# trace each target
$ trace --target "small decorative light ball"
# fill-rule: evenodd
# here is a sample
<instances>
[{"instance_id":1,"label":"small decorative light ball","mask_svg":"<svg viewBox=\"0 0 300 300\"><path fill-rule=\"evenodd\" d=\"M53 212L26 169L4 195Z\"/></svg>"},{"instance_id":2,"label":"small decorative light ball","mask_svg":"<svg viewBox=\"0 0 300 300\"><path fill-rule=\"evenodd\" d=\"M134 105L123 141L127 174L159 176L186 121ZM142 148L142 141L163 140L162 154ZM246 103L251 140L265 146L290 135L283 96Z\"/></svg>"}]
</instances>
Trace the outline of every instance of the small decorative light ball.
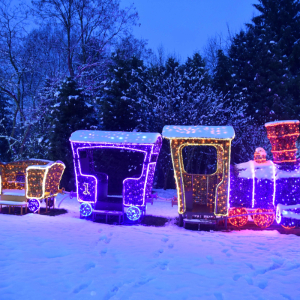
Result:
<instances>
[{"instance_id":1,"label":"small decorative light ball","mask_svg":"<svg viewBox=\"0 0 300 300\"><path fill-rule=\"evenodd\" d=\"M229 218L229 222L234 226L240 227L246 225L246 224L248 220L247 212L246 208L231 208L229 212L229 217L234 216L243 215L245 216L241 216L233 218Z\"/></svg>"},{"instance_id":2,"label":"small decorative light ball","mask_svg":"<svg viewBox=\"0 0 300 300\"><path fill-rule=\"evenodd\" d=\"M258 227L265 228L269 227L274 221L274 213L273 209L263 209L259 208L255 210L256 215L253 216L253 220L254 222ZM265 212L268 212L273 214L261 214Z\"/></svg>"},{"instance_id":3,"label":"small decorative light ball","mask_svg":"<svg viewBox=\"0 0 300 300\"><path fill-rule=\"evenodd\" d=\"M83 202L80 206L80 214L85 217L90 216L92 213L92 209L93 211L91 204L86 202L84 204Z\"/></svg>"},{"instance_id":4,"label":"small decorative light ball","mask_svg":"<svg viewBox=\"0 0 300 300\"><path fill-rule=\"evenodd\" d=\"M34 213L39 210L40 206L40 201L37 199L30 199L28 203L28 208L30 211Z\"/></svg>"},{"instance_id":5,"label":"small decorative light ball","mask_svg":"<svg viewBox=\"0 0 300 300\"><path fill-rule=\"evenodd\" d=\"M130 206L127 211L126 213L129 220L134 221L138 220L141 216L141 212L139 208L135 206Z\"/></svg>"}]
</instances>

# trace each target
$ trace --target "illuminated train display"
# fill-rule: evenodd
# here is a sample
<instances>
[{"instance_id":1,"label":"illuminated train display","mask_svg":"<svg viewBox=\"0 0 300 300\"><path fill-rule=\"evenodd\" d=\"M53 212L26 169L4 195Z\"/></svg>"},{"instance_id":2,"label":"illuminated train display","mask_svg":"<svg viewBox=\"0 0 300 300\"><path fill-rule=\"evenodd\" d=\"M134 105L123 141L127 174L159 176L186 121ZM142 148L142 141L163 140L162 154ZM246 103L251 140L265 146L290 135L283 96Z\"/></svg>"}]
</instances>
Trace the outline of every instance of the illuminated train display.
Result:
<instances>
[{"instance_id":1,"label":"illuminated train display","mask_svg":"<svg viewBox=\"0 0 300 300\"><path fill-rule=\"evenodd\" d=\"M78 201L81 203L80 212L83 217L100 214L106 215L106 221L109 215L119 215L119 221L126 214L127 218L133 221L137 220L146 213L146 201L150 199L156 164L162 143L162 137L169 140L177 192L179 224L184 226L188 223L209 224L230 223L235 226L244 226L251 217L255 224L263 229L270 226L275 220L285 228L292 228L300 225L300 165L296 158L296 141L299 135L299 121L292 120L265 123L267 134L272 146L273 161L266 160L266 151L262 148L257 148L254 155L254 160L236 165L230 165L231 143L235 136L233 126L164 126L162 136L158 133L94 131L83 130L74 132L70 138L75 170ZM123 182L122 195L108 195L107 189L108 175L102 172L96 172L93 168L94 161L92 152L98 148L128 150L143 154L143 164L140 176L133 178L125 178ZM210 174L191 174L186 171L183 161L183 148L190 146L209 146L215 149L217 161L215 173Z\"/></svg>"},{"instance_id":2,"label":"illuminated train display","mask_svg":"<svg viewBox=\"0 0 300 300\"><path fill-rule=\"evenodd\" d=\"M236 165L231 167L230 198L230 205L229 216L240 215L240 217L233 218L229 218L230 223L237 226L242 226L247 223L248 219L247 214L251 216L255 224L263 228L270 226L276 217L276 222L286 228L293 228L300 225L300 163L296 159L296 142L299 135L299 121L293 120L291 121L278 121L265 124L267 134L272 146L273 161L266 159L266 152L261 148L257 148L254 156L254 160Z\"/></svg>"}]
</instances>

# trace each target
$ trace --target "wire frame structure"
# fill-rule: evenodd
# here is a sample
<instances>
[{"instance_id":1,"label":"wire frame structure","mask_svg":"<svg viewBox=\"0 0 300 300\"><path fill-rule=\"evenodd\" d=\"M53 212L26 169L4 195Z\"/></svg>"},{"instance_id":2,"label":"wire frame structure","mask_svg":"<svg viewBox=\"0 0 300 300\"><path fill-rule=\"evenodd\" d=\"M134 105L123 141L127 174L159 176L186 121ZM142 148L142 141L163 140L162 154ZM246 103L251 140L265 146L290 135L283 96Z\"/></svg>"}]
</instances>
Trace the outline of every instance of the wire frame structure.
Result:
<instances>
[{"instance_id":1,"label":"wire frame structure","mask_svg":"<svg viewBox=\"0 0 300 300\"><path fill-rule=\"evenodd\" d=\"M299 130L299 126L300 120L286 120L284 121L278 121L266 123L265 125L267 132L268 139L270 140L272 146L273 162L279 164L288 162L296 162L296 153L297 151L296 142L300 134Z\"/></svg>"},{"instance_id":2,"label":"wire frame structure","mask_svg":"<svg viewBox=\"0 0 300 300\"><path fill-rule=\"evenodd\" d=\"M234 129L230 126L165 126L162 133L163 137L170 140L171 153L177 190L178 204L178 210L179 214L184 215L191 216L199 214L221 216L227 216L228 212L230 173L230 160L231 142L234 137ZM188 174L184 168L182 152L185 146L210 146L215 147L217 154L217 167L215 173L211 174Z\"/></svg>"},{"instance_id":3,"label":"wire frame structure","mask_svg":"<svg viewBox=\"0 0 300 300\"><path fill-rule=\"evenodd\" d=\"M70 139L73 155L74 166L76 178L77 198L80 203L89 203L93 205L97 202L101 202L110 197L107 193L107 182L109 179L107 174L96 172L90 167L92 156L85 158L81 155L81 151L92 151L96 149L116 149L140 152L144 154L144 158L141 176L138 178L125 178L123 182L123 193L122 191L123 206L128 207L133 206L145 208L146 203L146 199L151 198L151 194L156 164L162 142L161 134L157 133L128 132L85 130L73 132ZM113 209L113 204L111 204L112 209Z\"/></svg>"},{"instance_id":4,"label":"wire frame structure","mask_svg":"<svg viewBox=\"0 0 300 300\"><path fill-rule=\"evenodd\" d=\"M20 161L5 163L0 163L0 209L3 206L9 206L9 213L11 207L20 206L22 215L22 209L24 206L27 213L27 207L33 212L40 211L40 204L44 199L46 203L46 213L47 211L47 205L55 207L55 197L63 190L58 188L65 168L65 164L60 161L52 161L36 159L31 159L24 161Z\"/></svg>"},{"instance_id":5,"label":"wire frame structure","mask_svg":"<svg viewBox=\"0 0 300 300\"><path fill-rule=\"evenodd\" d=\"M30 160L5 163L0 163L1 173L0 195L3 190L26 190L26 199L43 199L50 196L55 196L58 194L60 181L66 165L60 161L50 161L46 160L30 159Z\"/></svg>"}]
</instances>

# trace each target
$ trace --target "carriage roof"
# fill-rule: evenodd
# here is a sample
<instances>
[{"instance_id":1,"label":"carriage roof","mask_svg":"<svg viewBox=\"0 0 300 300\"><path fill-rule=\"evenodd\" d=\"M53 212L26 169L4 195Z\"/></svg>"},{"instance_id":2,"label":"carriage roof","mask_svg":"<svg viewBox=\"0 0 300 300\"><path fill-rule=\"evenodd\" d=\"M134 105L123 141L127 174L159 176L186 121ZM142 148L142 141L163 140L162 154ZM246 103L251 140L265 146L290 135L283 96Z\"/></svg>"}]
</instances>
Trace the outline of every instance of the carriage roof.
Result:
<instances>
[{"instance_id":1,"label":"carriage roof","mask_svg":"<svg viewBox=\"0 0 300 300\"><path fill-rule=\"evenodd\" d=\"M232 126L182 126L172 125L164 126L162 134L164 138L171 139L182 139L191 138L202 139L206 138L219 139L233 139L235 135L234 130Z\"/></svg>"},{"instance_id":2,"label":"carriage roof","mask_svg":"<svg viewBox=\"0 0 300 300\"><path fill-rule=\"evenodd\" d=\"M293 124L299 124L300 122L299 120L284 120L282 121L274 121L265 123L265 127L274 125Z\"/></svg>"},{"instance_id":3,"label":"carriage roof","mask_svg":"<svg viewBox=\"0 0 300 300\"><path fill-rule=\"evenodd\" d=\"M155 144L157 140L161 135L158 133L132 132L110 131L88 130L80 130L72 133L70 140L71 142L82 143L103 143L126 144Z\"/></svg>"}]
</instances>

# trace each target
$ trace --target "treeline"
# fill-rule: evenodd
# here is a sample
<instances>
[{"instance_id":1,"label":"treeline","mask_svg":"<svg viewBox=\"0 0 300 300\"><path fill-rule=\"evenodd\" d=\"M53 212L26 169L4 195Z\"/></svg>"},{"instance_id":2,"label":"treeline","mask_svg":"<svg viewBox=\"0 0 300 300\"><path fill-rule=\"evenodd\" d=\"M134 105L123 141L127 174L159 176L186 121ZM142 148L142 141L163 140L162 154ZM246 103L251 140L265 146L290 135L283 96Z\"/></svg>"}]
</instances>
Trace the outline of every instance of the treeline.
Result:
<instances>
[{"instance_id":1,"label":"treeline","mask_svg":"<svg viewBox=\"0 0 300 300\"><path fill-rule=\"evenodd\" d=\"M231 38L226 49L215 47L212 54L216 59L216 64L208 64L209 56L197 52L183 63L171 56L155 55L142 40L138 40L131 35L130 29L138 23L138 15L133 7L121 9L119 0L42 0L32 1L32 7L22 5L14 7L6 0L0 0L0 161L8 161L33 157L64 161L68 165L62 184L68 189L74 189L73 166L69 138L73 130L84 129L161 132L164 125L232 125L236 131L232 152L232 163L238 163L252 159L255 148L262 145L268 152L270 148L263 125L267 121L287 119L299 119L300 59L300 3L294 0L261 0L256 6L258 14L243 30ZM164 141L157 168L156 187L173 187L173 173L168 142Z\"/></svg>"}]
</instances>

